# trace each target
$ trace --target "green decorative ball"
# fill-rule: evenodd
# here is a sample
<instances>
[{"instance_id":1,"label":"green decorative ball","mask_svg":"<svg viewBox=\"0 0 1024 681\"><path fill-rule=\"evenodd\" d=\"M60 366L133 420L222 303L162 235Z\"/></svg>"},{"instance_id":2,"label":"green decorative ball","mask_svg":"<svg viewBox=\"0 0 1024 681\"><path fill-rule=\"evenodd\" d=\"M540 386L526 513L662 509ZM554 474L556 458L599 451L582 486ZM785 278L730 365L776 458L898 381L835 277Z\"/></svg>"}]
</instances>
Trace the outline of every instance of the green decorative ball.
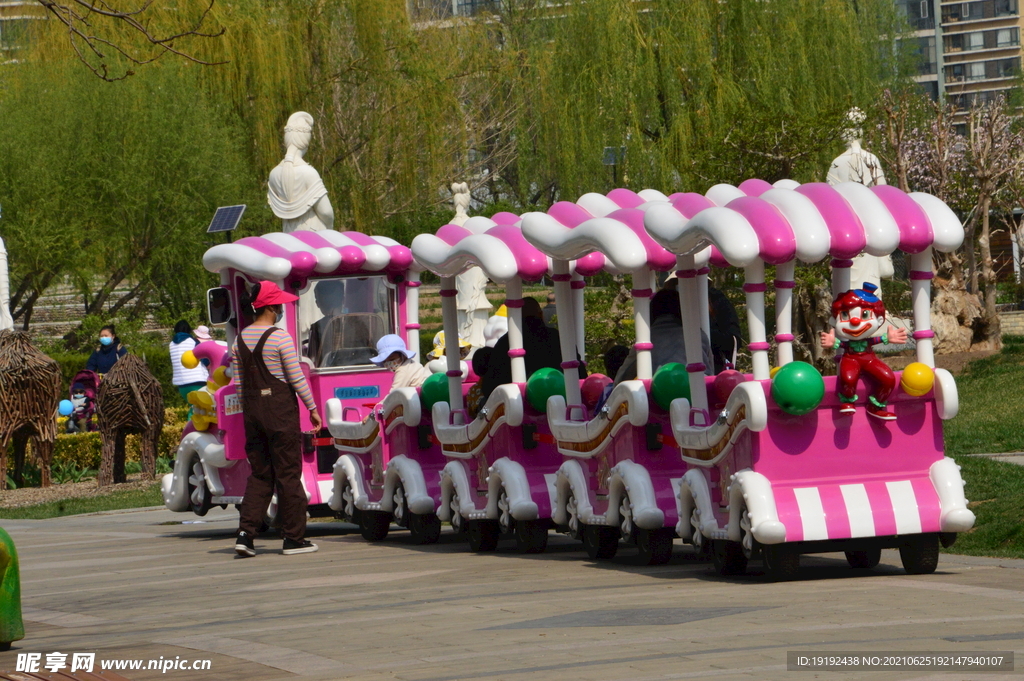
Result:
<instances>
[{"instance_id":1,"label":"green decorative ball","mask_svg":"<svg viewBox=\"0 0 1024 681\"><path fill-rule=\"evenodd\" d=\"M653 377L651 385L651 394L655 402L663 409L668 410L673 400L679 398L690 399L690 388L689 375L684 364L680 363L668 363L658 368Z\"/></svg>"},{"instance_id":2,"label":"green decorative ball","mask_svg":"<svg viewBox=\"0 0 1024 681\"><path fill-rule=\"evenodd\" d=\"M794 361L785 365L778 370L771 382L771 394L773 399L780 408L787 413L795 415L804 415L816 409L824 397L825 388L823 379L819 371L809 363Z\"/></svg>"},{"instance_id":3,"label":"green decorative ball","mask_svg":"<svg viewBox=\"0 0 1024 681\"><path fill-rule=\"evenodd\" d=\"M529 403L536 411L545 412L549 396L556 395L566 396L564 376L560 370L548 367L536 370L527 380L526 389L526 396Z\"/></svg>"},{"instance_id":4,"label":"green decorative ball","mask_svg":"<svg viewBox=\"0 0 1024 681\"><path fill-rule=\"evenodd\" d=\"M449 402L449 390L447 377L445 373L435 373L425 380L421 387L420 398L426 414L430 413L434 404L438 402Z\"/></svg>"}]
</instances>

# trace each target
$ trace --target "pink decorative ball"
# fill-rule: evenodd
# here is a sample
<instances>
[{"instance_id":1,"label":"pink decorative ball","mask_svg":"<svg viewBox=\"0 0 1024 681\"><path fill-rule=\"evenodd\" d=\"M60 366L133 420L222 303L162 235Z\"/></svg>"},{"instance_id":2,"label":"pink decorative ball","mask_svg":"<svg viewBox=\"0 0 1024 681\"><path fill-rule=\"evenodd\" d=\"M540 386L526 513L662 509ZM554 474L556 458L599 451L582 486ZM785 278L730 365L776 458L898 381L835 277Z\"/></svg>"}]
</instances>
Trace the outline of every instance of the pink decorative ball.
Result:
<instances>
[{"instance_id":1,"label":"pink decorative ball","mask_svg":"<svg viewBox=\"0 0 1024 681\"><path fill-rule=\"evenodd\" d=\"M606 386L614 382L612 379L602 374L593 374L584 380L581 386L582 401L589 411L593 412Z\"/></svg>"},{"instance_id":2,"label":"pink decorative ball","mask_svg":"<svg viewBox=\"0 0 1024 681\"><path fill-rule=\"evenodd\" d=\"M733 370L726 370L716 376L712 387L715 408L720 408L724 407L733 390L741 383L746 382L746 377L740 372Z\"/></svg>"}]
</instances>

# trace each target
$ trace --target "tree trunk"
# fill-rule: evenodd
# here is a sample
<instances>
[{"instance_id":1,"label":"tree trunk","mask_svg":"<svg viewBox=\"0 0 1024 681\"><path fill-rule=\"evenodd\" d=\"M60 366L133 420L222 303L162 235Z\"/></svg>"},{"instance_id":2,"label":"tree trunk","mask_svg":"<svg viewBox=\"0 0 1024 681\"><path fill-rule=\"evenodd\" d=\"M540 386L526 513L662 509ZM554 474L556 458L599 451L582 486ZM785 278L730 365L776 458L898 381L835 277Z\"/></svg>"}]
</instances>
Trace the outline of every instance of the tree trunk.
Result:
<instances>
[{"instance_id":1,"label":"tree trunk","mask_svg":"<svg viewBox=\"0 0 1024 681\"><path fill-rule=\"evenodd\" d=\"M1001 346L1000 320L996 309L997 291L997 285L990 243L990 218L989 214L990 200L987 194L982 201L981 234L978 240L981 256L981 279L984 290L984 304L985 334L992 350L998 350ZM978 277L977 270L973 276Z\"/></svg>"},{"instance_id":2,"label":"tree trunk","mask_svg":"<svg viewBox=\"0 0 1024 681\"><path fill-rule=\"evenodd\" d=\"M975 220L971 220L966 228L966 237L964 242L966 267L965 278L965 285L970 293L978 293L978 278L977 261L975 247L975 237L977 229ZM981 201L987 205L988 201L986 198ZM987 213L984 218L987 225Z\"/></svg>"}]
</instances>

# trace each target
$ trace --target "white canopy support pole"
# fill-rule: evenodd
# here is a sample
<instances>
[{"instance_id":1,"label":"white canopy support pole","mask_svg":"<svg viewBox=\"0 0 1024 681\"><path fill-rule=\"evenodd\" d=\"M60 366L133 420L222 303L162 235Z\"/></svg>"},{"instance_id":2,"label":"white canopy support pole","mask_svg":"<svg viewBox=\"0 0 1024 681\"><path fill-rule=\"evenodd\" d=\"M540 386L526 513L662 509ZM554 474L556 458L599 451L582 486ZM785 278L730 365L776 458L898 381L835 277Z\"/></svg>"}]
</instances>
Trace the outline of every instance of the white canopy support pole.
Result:
<instances>
[{"instance_id":1,"label":"white canopy support pole","mask_svg":"<svg viewBox=\"0 0 1024 681\"><path fill-rule=\"evenodd\" d=\"M508 333L509 347L508 354L510 358L512 383L526 383L525 352L523 344L522 297L522 281L517 275L506 285L506 306L508 318Z\"/></svg>"},{"instance_id":2,"label":"white canopy support pole","mask_svg":"<svg viewBox=\"0 0 1024 681\"><path fill-rule=\"evenodd\" d=\"M698 266L696 278L700 312L700 326L705 335L710 339L711 337L708 287L709 285L709 266Z\"/></svg>"},{"instance_id":3,"label":"white canopy support pole","mask_svg":"<svg viewBox=\"0 0 1024 681\"><path fill-rule=\"evenodd\" d=\"M834 299L843 293L854 288L851 284L851 268L853 264L852 260L833 259L831 262L832 270L832 294Z\"/></svg>"},{"instance_id":4,"label":"white canopy support pole","mask_svg":"<svg viewBox=\"0 0 1024 681\"><path fill-rule=\"evenodd\" d=\"M10 309L9 274L7 260L7 252L2 238L0 238L0 330L12 329L14 324Z\"/></svg>"},{"instance_id":5,"label":"white canopy support pole","mask_svg":"<svg viewBox=\"0 0 1024 681\"><path fill-rule=\"evenodd\" d=\"M573 296L573 307L575 318L575 326L577 350L582 361L586 362L585 333L585 302L584 293L585 283L583 275L573 274L571 285Z\"/></svg>"},{"instance_id":6,"label":"white canopy support pole","mask_svg":"<svg viewBox=\"0 0 1024 681\"><path fill-rule=\"evenodd\" d=\"M693 254L677 257L677 272L685 351L692 407L706 414L709 406L705 378L706 367L703 361L703 351L700 300L698 272ZM704 426L712 425L705 416Z\"/></svg>"},{"instance_id":7,"label":"white canopy support pole","mask_svg":"<svg viewBox=\"0 0 1024 681\"><path fill-rule=\"evenodd\" d=\"M792 306L795 270L795 259L788 262L778 265L776 269L776 277L774 282L776 297L775 305L776 309L775 339L778 343L777 362L780 367L793 361L793 345L794 336L792 332Z\"/></svg>"},{"instance_id":8,"label":"white canopy support pole","mask_svg":"<svg viewBox=\"0 0 1024 681\"><path fill-rule=\"evenodd\" d=\"M917 360L932 368L935 368L933 345L934 332L931 327L930 314L931 281L933 277L932 264L932 250L930 246L920 253L911 255L911 270L910 274L912 289L912 299L915 330L912 335L916 342Z\"/></svg>"},{"instance_id":9,"label":"white canopy support pole","mask_svg":"<svg viewBox=\"0 0 1024 681\"><path fill-rule=\"evenodd\" d=\"M637 379L644 380L651 379L653 375L652 354L650 305L653 294L651 270L645 267L633 273L633 286L632 293L634 310L636 363Z\"/></svg>"},{"instance_id":10,"label":"white canopy support pole","mask_svg":"<svg viewBox=\"0 0 1024 681\"><path fill-rule=\"evenodd\" d=\"M748 347L752 353L753 374L754 380L765 380L770 378L770 365L768 351L770 346L766 338L765 309L765 293L764 262L758 259L745 268L745 282L743 287L745 292L747 310L749 339Z\"/></svg>"},{"instance_id":11,"label":"white canopy support pole","mask_svg":"<svg viewBox=\"0 0 1024 681\"><path fill-rule=\"evenodd\" d=\"M566 405L577 405L582 404L576 348L575 317L572 302L571 278L568 261L555 259L553 263L553 277L556 299L556 313L559 320L559 335L566 392Z\"/></svg>"},{"instance_id":12,"label":"white canopy support pole","mask_svg":"<svg viewBox=\"0 0 1024 681\"><path fill-rule=\"evenodd\" d=\"M445 333L445 346L449 392L449 404L454 418L458 418L462 418L464 423L462 387L461 380L462 372L459 348L458 321L456 277L441 277L441 299L443 324Z\"/></svg>"},{"instance_id":13,"label":"white canopy support pole","mask_svg":"<svg viewBox=\"0 0 1024 681\"><path fill-rule=\"evenodd\" d=\"M420 272L409 272L405 283L406 289L406 297L407 321L406 325L408 349L417 353L417 361L423 364L423 358L419 357L420 345L419 302Z\"/></svg>"}]
</instances>

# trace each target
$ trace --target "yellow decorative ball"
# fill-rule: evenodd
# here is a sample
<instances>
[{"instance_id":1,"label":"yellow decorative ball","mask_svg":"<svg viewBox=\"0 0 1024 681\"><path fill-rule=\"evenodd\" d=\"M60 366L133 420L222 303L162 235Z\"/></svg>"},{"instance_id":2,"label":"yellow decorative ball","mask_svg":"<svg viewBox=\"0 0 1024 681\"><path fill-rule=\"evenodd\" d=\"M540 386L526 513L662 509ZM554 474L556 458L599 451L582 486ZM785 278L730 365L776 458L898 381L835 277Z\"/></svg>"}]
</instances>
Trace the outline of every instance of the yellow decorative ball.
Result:
<instances>
[{"instance_id":1,"label":"yellow decorative ball","mask_svg":"<svg viewBox=\"0 0 1024 681\"><path fill-rule=\"evenodd\" d=\"M779 366L775 366L777 367L772 367L770 370L770 378L774 378L776 374L780 371L781 367Z\"/></svg>"},{"instance_id":2,"label":"yellow decorative ball","mask_svg":"<svg viewBox=\"0 0 1024 681\"><path fill-rule=\"evenodd\" d=\"M195 369L199 364L199 360L194 354L191 350L185 352L181 357L181 364L187 369Z\"/></svg>"},{"instance_id":3,"label":"yellow decorative ball","mask_svg":"<svg viewBox=\"0 0 1024 681\"><path fill-rule=\"evenodd\" d=\"M232 379L226 375L226 367L221 366L217 368L212 375L212 381L219 387L226 386Z\"/></svg>"},{"instance_id":4,"label":"yellow decorative ball","mask_svg":"<svg viewBox=\"0 0 1024 681\"><path fill-rule=\"evenodd\" d=\"M910 364L903 370L901 380L901 388L907 394L913 396L922 396L928 393L933 387L935 375L933 370L925 364L919 362L915 362Z\"/></svg>"}]
</instances>

